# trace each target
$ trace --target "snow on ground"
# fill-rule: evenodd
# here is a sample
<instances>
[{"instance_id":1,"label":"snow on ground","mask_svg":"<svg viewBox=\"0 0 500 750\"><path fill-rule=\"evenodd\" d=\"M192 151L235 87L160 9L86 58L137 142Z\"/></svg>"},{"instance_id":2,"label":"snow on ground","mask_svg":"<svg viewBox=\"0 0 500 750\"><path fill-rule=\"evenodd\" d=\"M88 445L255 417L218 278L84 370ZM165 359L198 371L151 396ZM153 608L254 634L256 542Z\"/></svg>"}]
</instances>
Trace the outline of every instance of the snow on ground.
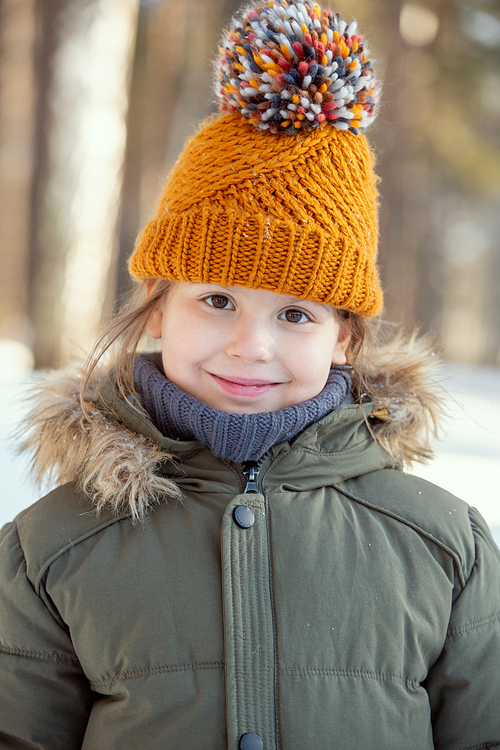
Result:
<instances>
[{"instance_id":1,"label":"snow on ground","mask_svg":"<svg viewBox=\"0 0 500 750\"><path fill-rule=\"evenodd\" d=\"M428 466L418 466L414 473L446 489L479 509L492 529L496 541L500 545L500 369L447 365L440 379L448 397L449 414L442 439L436 446L436 459ZM39 494L29 478L26 458L15 455L12 432L27 410L26 394L29 377L17 377L11 372L0 381L0 484L2 491L0 498L0 526L13 518L18 512L38 499Z\"/></svg>"},{"instance_id":2,"label":"snow on ground","mask_svg":"<svg viewBox=\"0 0 500 750\"><path fill-rule=\"evenodd\" d=\"M496 542L500 544L500 368L475 368L457 365L448 365L443 370L441 382L447 394L448 414L441 440L436 443L436 458L430 465L415 467L414 473L444 488L479 509L491 528Z\"/></svg>"}]
</instances>

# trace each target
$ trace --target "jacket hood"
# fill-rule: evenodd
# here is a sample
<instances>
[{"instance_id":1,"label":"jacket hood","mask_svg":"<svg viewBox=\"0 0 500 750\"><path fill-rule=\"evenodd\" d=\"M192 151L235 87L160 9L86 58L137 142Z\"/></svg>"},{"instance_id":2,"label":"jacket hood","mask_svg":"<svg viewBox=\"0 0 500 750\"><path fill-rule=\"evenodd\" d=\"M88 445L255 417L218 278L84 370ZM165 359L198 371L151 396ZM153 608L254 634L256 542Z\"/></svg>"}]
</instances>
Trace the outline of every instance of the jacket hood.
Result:
<instances>
[{"instance_id":1,"label":"jacket hood","mask_svg":"<svg viewBox=\"0 0 500 750\"><path fill-rule=\"evenodd\" d=\"M84 410L80 398L82 368L71 367L41 375L31 391L32 410L21 427L22 449L30 452L33 472L39 483L54 485L75 482L98 510L106 509L128 514L135 520L143 519L149 508L166 498L180 498L182 485L205 477L211 463L228 463L215 458L197 441L177 441L163 436L144 414L118 394L111 374L99 373L83 393ZM356 363L353 382L358 403L343 407L308 428L290 443L274 446L266 462L273 461L273 479L282 476L283 486L304 489L340 482L352 477L390 466L410 466L413 461L427 461L432 455L429 438L435 433L442 394L433 377L437 365L426 341L414 337L405 341L398 339L386 346L377 348L377 356ZM291 477L287 455L293 453L294 471Z\"/></svg>"}]
</instances>

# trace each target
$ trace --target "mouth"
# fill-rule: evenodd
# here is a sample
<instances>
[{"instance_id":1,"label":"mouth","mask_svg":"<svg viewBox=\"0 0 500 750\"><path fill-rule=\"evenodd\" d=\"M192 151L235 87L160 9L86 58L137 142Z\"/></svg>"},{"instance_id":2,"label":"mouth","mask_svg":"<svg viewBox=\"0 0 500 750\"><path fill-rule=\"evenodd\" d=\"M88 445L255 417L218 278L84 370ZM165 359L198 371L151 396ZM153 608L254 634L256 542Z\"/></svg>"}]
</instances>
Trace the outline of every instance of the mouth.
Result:
<instances>
[{"instance_id":1,"label":"mouth","mask_svg":"<svg viewBox=\"0 0 500 750\"><path fill-rule=\"evenodd\" d=\"M223 377L210 373L211 377L223 390L232 395L239 396L254 397L263 395L282 383L279 382L262 380L263 379L250 379L234 377Z\"/></svg>"}]
</instances>

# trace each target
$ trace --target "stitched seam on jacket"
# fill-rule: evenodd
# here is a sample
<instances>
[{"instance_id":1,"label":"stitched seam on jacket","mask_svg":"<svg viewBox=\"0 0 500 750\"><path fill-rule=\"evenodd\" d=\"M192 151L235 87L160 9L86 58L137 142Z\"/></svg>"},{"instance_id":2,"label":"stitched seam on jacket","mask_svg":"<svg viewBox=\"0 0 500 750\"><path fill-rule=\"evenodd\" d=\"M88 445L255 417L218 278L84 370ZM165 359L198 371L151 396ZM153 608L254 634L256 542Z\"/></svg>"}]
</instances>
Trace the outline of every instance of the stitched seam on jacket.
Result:
<instances>
[{"instance_id":1,"label":"stitched seam on jacket","mask_svg":"<svg viewBox=\"0 0 500 750\"><path fill-rule=\"evenodd\" d=\"M414 689L420 687L420 683L416 680L413 680L399 675L395 675L358 670L349 670L321 668L280 668L279 673L289 676L294 675L303 675L301 676L313 675L337 677L350 677L374 680L380 682L390 682L402 684Z\"/></svg>"},{"instance_id":2,"label":"stitched seam on jacket","mask_svg":"<svg viewBox=\"0 0 500 750\"><path fill-rule=\"evenodd\" d=\"M265 501L265 510L267 523L266 536L266 543L268 555L269 567L269 579L271 606L271 625L273 641L274 655L274 673L273 698L276 708L279 704L279 691L278 676L279 670L278 666L279 662L278 644L276 636L276 612L273 577L273 564L271 552L271 517L269 511L269 503L268 496L264 495ZM279 721L279 711L275 709L274 714L274 718L276 737L276 744L277 750L281 747L281 731Z\"/></svg>"},{"instance_id":3,"label":"stitched seam on jacket","mask_svg":"<svg viewBox=\"0 0 500 750\"><path fill-rule=\"evenodd\" d=\"M453 560L457 570L461 586L464 588L467 582L459 557L455 551L451 549L439 539L423 529L417 524L406 519L393 511L375 505L364 499L353 494L333 482L330 486L341 494L350 499L396 520L414 530L438 546L451 556Z\"/></svg>"},{"instance_id":4,"label":"stitched seam on jacket","mask_svg":"<svg viewBox=\"0 0 500 750\"><path fill-rule=\"evenodd\" d=\"M31 650L16 648L0 645L0 653L44 662L65 663L78 664L79 662L77 657L73 657L63 654L47 652L29 651Z\"/></svg>"},{"instance_id":5,"label":"stitched seam on jacket","mask_svg":"<svg viewBox=\"0 0 500 750\"><path fill-rule=\"evenodd\" d=\"M269 686L267 676L268 659L263 660L260 651L259 683L259 696L255 699L255 713L259 710L261 724L263 727L266 715L266 706L270 705L269 696ZM259 592L265 598L266 583L264 575L265 561L260 559L256 544L254 545L252 559L251 563L254 569L255 587L257 603L259 603ZM261 616L258 605L256 611L257 633L257 647L264 642L269 631L268 620L268 613L267 608L264 603L263 614L265 622L264 629L264 637L262 633ZM252 654L250 654L249 663L252 664ZM252 643L252 650L254 647L254 643ZM257 707L260 702L260 708ZM264 648L264 652L268 649Z\"/></svg>"},{"instance_id":6,"label":"stitched seam on jacket","mask_svg":"<svg viewBox=\"0 0 500 750\"><path fill-rule=\"evenodd\" d=\"M454 561L462 588L464 588L467 582L463 572L461 562L455 551L451 549L439 539L435 537L429 532L426 531L417 524L404 518L395 512L381 507L351 493L337 484L333 482L330 485L324 485L332 488L349 499L359 503L364 506L382 514L392 518L412 529L438 546L446 552ZM269 469L285 458L285 456L281 456L274 461ZM281 491L276 491L272 494L281 494Z\"/></svg>"},{"instance_id":7,"label":"stitched seam on jacket","mask_svg":"<svg viewBox=\"0 0 500 750\"><path fill-rule=\"evenodd\" d=\"M40 590L43 579L51 565L61 556L81 543L114 524L126 520L130 520L130 515L120 515L106 521L100 525L73 540L71 540L44 562L40 569L33 585L37 596L40 596Z\"/></svg>"},{"instance_id":8,"label":"stitched seam on jacket","mask_svg":"<svg viewBox=\"0 0 500 750\"><path fill-rule=\"evenodd\" d=\"M448 637L457 637L486 626L500 619L500 610L481 620L471 622L456 628L448 630Z\"/></svg>"},{"instance_id":9,"label":"stitched seam on jacket","mask_svg":"<svg viewBox=\"0 0 500 750\"><path fill-rule=\"evenodd\" d=\"M232 638L232 652L231 656L234 661L234 684L235 706L235 710L236 724L239 720L239 702L238 685L237 666L236 639ZM235 615L234 592L234 587L233 576L234 566L232 563L230 574L231 600L231 620L233 633L235 629ZM231 561L234 561L235 556L233 554L233 528L231 525L229 532L229 556Z\"/></svg>"},{"instance_id":10,"label":"stitched seam on jacket","mask_svg":"<svg viewBox=\"0 0 500 750\"><path fill-rule=\"evenodd\" d=\"M500 741L492 741L494 742L489 742L476 746L465 748L463 749L466 750L490 750L491 748L498 747L500 746Z\"/></svg>"},{"instance_id":11,"label":"stitched seam on jacket","mask_svg":"<svg viewBox=\"0 0 500 750\"><path fill-rule=\"evenodd\" d=\"M132 670L125 670L104 680L94 681L90 683L92 688L105 687L111 686L118 681L164 673L186 672L199 670L220 669L224 668L224 662L204 662L200 663L173 665L159 665L148 668L139 668Z\"/></svg>"}]
</instances>

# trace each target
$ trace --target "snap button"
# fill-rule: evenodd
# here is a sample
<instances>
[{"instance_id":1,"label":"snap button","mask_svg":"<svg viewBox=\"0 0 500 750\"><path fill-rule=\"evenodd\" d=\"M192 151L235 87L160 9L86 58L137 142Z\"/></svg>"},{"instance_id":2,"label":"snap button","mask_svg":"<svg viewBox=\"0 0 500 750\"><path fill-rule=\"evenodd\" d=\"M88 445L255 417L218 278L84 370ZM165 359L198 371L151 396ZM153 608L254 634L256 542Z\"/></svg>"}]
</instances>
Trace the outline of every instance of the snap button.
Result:
<instances>
[{"instance_id":1,"label":"snap button","mask_svg":"<svg viewBox=\"0 0 500 750\"><path fill-rule=\"evenodd\" d=\"M254 523L255 519L253 511L249 507L245 505L238 505L234 510L234 519L237 524L242 528L246 529L251 527Z\"/></svg>"},{"instance_id":2,"label":"snap button","mask_svg":"<svg viewBox=\"0 0 500 750\"><path fill-rule=\"evenodd\" d=\"M241 737L239 745L240 750L263 750L263 743L259 735L252 733L246 733Z\"/></svg>"}]
</instances>

